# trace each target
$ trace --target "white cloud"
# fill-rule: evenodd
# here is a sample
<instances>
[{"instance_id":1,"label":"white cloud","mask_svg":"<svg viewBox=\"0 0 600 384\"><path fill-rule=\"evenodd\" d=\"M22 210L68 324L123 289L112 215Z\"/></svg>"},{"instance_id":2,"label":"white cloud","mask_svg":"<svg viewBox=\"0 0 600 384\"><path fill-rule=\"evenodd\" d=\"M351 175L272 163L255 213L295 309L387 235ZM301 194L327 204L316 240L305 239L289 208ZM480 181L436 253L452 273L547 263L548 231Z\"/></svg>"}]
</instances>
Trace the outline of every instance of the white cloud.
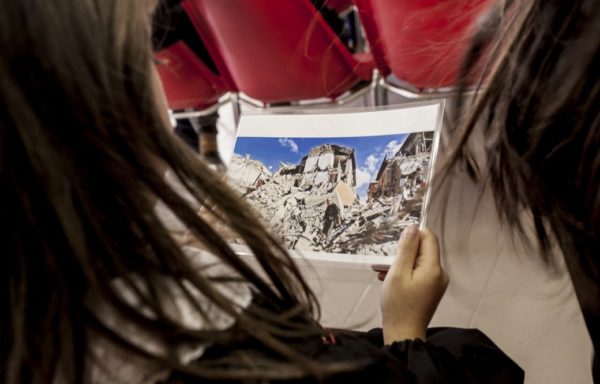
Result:
<instances>
[{"instance_id":1,"label":"white cloud","mask_svg":"<svg viewBox=\"0 0 600 384\"><path fill-rule=\"evenodd\" d=\"M379 161L379 159L377 155L371 154L366 158L365 162L368 172L372 173L376 171L377 164Z\"/></svg>"},{"instance_id":2,"label":"white cloud","mask_svg":"<svg viewBox=\"0 0 600 384\"><path fill-rule=\"evenodd\" d=\"M365 184L367 184L372 181L372 176L370 172L367 170L363 168L358 168L356 171L356 188L358 188Z\"/></svg>"},{"instance_id":3,"label":"white cloud","mask_svg":"<svg viewBox=\"0 0 600 384\"><path fill-rule=\"evenodd\" d=\"M383 155L388 157L393 157L401 147L403 143L401 143L396 140L392 140L387 144Z\"/></svg>"},{"instance_id":4,"label":"white cloud","mask_svg":"<svg viewBox=\"0 0 600 384\"><path fill-rule=\"evenodd\" d=\"M294 140L287 138L279 138L279 142L283 147L287 147L289 148L291 152L296 153L298 152L298 146Z\"/></svg>"}]
</instances>

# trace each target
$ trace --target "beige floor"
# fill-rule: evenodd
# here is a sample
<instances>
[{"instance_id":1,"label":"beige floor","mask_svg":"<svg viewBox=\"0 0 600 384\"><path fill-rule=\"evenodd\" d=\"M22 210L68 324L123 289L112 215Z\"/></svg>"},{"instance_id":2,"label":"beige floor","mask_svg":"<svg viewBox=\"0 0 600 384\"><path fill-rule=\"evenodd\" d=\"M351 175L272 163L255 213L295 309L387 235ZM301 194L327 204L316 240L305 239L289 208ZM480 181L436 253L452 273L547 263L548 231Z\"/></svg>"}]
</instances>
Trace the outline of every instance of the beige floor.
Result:
<instances>
[{"instance_id":1,"label":"beige floor","mask_svg":"<svg viewBox=\"0 0 600 384\"><path fill-rule=\"evenodd\" d=\"M510 237L499 225L490 194L485 193L479 200L480 190L465 177L459 175L454 178L456 187L451 194L447 206L447 226L442 232L439 217L440 203L431 205L429 226L438 233L443 233L443 259L451 281L448 289L432 322L431 326L450 326L480 328L517 362L526 371L526 384L592 383L591 370L592 347L569 280L563 271L551 270L537 261L533 252L512 244ZM318 294L323 311L322 322L328 326L365 330L380 325L379 302L380 284L372 271L329 263L302 267L306 277ZM221 109L219 144L225 160L230 157L233 147L235 130L229 107Z\"/></svg>"}]
</instances>

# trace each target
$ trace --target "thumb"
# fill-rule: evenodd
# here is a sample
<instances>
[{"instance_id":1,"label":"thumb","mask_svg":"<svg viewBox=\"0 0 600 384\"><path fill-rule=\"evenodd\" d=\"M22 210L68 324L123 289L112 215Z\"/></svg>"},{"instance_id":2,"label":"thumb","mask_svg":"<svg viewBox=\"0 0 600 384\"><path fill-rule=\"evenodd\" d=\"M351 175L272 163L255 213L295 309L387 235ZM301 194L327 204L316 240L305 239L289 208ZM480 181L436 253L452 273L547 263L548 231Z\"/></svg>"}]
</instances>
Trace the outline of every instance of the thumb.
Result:
<instances>
[{"instance_id":1,"label":"thumb","mask_svg":"<svg viewBox=\"0 0 600 384\"><path fill-rule=\"evenodd\" d=\"M398 255L395 263L394 263L400 272L412 272L418 255L419 243L419 230L413 226L409 226L403 230L399 241L398 250Z\"/></svg>"},{"instance_id":2,"label":"thumb","mask_svg":"<svg viewBox=\"0 0 600 384\"><path fill-rule=\"evenodd\" d=\"M420 252L419 252L421 260L424 266L433 267L441 267L440 255L439 246L439 241L436 235L428 229L426 227L421 233Z\"/></svg>"}]
</instances>

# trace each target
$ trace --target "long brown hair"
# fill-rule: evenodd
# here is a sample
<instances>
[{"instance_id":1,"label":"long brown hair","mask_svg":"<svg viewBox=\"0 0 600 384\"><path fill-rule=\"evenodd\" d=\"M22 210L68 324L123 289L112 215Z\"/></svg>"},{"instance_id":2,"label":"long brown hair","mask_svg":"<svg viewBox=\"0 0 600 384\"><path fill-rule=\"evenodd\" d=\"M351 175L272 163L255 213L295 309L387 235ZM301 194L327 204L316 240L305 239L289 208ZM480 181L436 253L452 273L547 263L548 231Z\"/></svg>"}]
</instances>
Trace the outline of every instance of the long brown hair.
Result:
<instances>
[{"instance_id":1,"label":"long brown hair","mask_svg":"<svg viewBox=\"0 0 600 384\"><path fill-rule=\"evenodd\" d=\"M482 23L466 59L463 79L469 79L475 68L485 68L478 95L469 96L463 83L461 96L455 100L453 121L442 174L447 175L455 167L462 167L474 178L483 181L492 188L499 214L518 234L525 235L524 210L532 217L542 258L550 264L549 250L554 239L561 248L596 351L600 351L600 74L600 2L593 0L564 1L556 0L509 0L497 2L494 9ZM485 158L478 162L473 154L472 139L480 131L485 143Z\"/></svg>"},{"instance_id":2,"label":"long brown hair","mask_svg":"<svg viewBox=\"0 0 600 384\"><path fill-rule=\"evenodd\" d=\"M22 382L51 383L58 377L67 382L84 382L90 332L167 367L208 378L237 378L241 373L197 364L189 368L168 357L152 355L132 344L100 320L85 298L92 290L129 322L162 340L186 339L203 343L251 338L275 354L271 363L245 371L241 377L257 378L296 376L318 371L320 366L295 352L282 341L287 337L318 334L318 307L314 296L285 250L257 221L253 213L213 173L169 134L158 109L151 79L152 61L147 0L49 0L2 1L0 7L0 144L0 207L6 227L0 234L0 242L4 247L0 280L2 300L0 381L11 383ZM159 199L193 232L194 236L269 304L241 311L215 288L215 282L195 271L152 209ZM164 295L159 277L166 275L185 280L222 310L236 319L236 331L190 331L166 315L158 296ZM219 233L165 182L155 164L161 163L171 170L213 219L244 240L260 265L258 272L235 253ZM111 282L117 275L154 315L150 318L124 300ZM142 289L128 277L133 272L141 279ZM276 361L288 364L289 371L279 370ZM189 285L181 285L182 290L189 293Z\"/></svg>"}]
</instances>

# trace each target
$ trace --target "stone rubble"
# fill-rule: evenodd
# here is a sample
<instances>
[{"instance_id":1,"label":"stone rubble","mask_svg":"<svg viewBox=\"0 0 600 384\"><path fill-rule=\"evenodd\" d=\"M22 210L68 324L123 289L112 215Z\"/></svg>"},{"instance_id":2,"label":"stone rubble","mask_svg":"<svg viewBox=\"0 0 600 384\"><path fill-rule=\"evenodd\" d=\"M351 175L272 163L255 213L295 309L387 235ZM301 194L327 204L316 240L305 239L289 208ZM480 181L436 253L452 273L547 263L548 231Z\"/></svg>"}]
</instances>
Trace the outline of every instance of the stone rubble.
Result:
<instances>
[{"instance_id":1,"label":"stone rubble","mask_svg":"<svg viewBox=\"0 0 600 384\"><path fill-rule=\"evenodd\" d=\"M274 174L258 160L235 155L230 166L228 175L231 183L260 214L269 228L282 239L289 248L303 251L388 256L395 256L397 241L403 228L418 223L421 216L422 200L426 185L433 138L433 133L411 133L394 156L382 162L376 180L369 185L367 202L361 202L354 189L356 185L356 162L354 149L332 144L325 144L314 148L297 164L281 164ZM324 214L329 200L338 206L340 219L332 228L328 235L324 233Z\"/></svg>"}]
</instances>

